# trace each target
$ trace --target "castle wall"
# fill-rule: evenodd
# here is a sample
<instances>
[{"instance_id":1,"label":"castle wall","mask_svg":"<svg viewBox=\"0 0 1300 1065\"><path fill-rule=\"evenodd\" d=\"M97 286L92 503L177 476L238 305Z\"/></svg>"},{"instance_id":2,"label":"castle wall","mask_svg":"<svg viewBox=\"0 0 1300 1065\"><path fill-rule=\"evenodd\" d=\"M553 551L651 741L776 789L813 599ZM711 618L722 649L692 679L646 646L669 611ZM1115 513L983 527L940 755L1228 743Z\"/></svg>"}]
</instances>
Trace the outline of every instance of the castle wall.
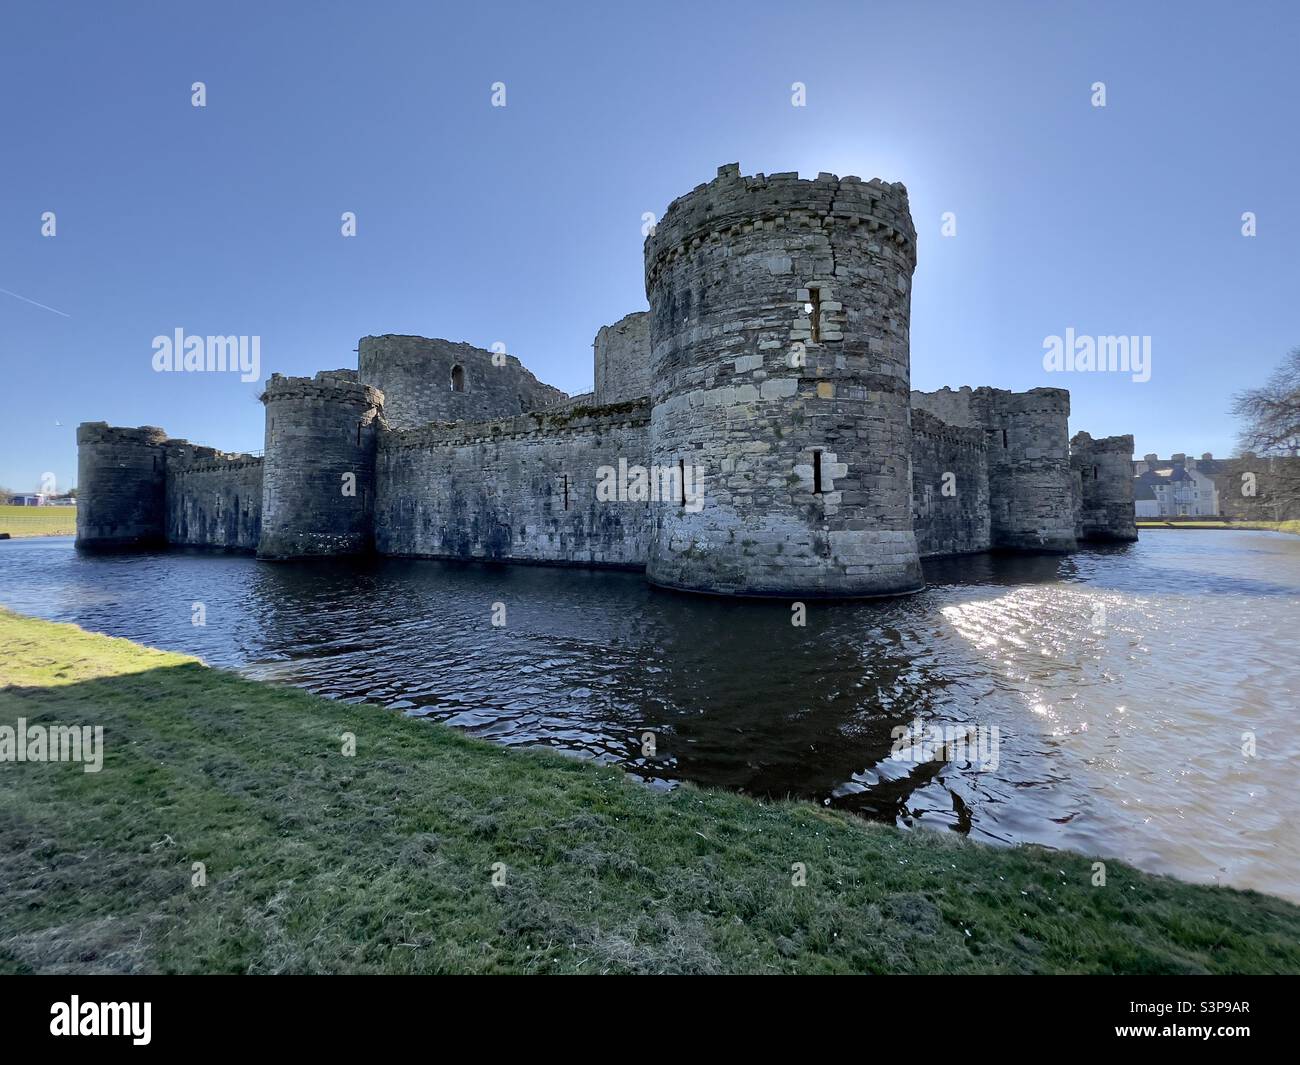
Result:
<instances>
[{"instance_id":1,"label":"castle wall","mask_svg":"<svg viewBox=\"0 0 1300 1065\"><path fill-rule=\"evenodd\" d=\"M660 585L730 594L853 596L896 593L921 587L922 580L912 520L908 410L910 292L915 260L915 235L903 185L823 174L810 182L794 174L742 177L733 164L720 168L715 180L674 201L645 243L646 289L651 308L652 460L658 467L696 466L705 478L704 505L700 510L661 508L653 511L647 575Z\"/></svg>"},{"instance_id":2,"label":"castle wall","mask_svg":"<svg viewBox=\"0 0 1300 1065\"><path fill-rule=\"evenodd\" d=\"M255 551L260 538L263 489L263 459L248 455L228 454L182 441L169 441L167 448L167 472L165 512L166 537L170 544Z\"/></svg>"},{"instance_id":3,"label":"castle wall","mask_svg":"<svg viewBox=\"0 0 1300 1065\"><path fill-rule=\"evenodd\" d=\"M596 497L599 468L648 463L648 410L645 402L532 414L479 425L433 425L418 429L382 433L378 446L375 523L375 548L382 554L442 558L559 563L582 565L644 567L649 509L662 504L637 501L602 501Z\"/></svg>"},{"instance_id":4,"label":"castle wall","mask_svg":"<svg viewBox=\"0 0 1300 1065\"><path fill-rule=\"evenodd\" d=\"M987 444L992 547L999 548L1066 552L1076 550L1074 487L1070 464L1068 428L1069 394L1065 389L1037 388L1021 393L986 387L973 390L965 386L957 390L945 388L933 393L911 392L912 410L923 410L954 426L979 428L985 433Z\"/></svg>"},{"instance_id":5,"label":"castle wall","mask_svg":"<svg viewBox=\"0 0 1300 1065\"><path fill-rule=\"evenodd\" d=\"M630 314L612 325L604 326L597 332L593 345L595 388L595 402L600 405L626 402L646 397L650 394L650 362L649 313L643 311Z\"/></svg>"},{"instance_id":6,"label":"castle wall","mask_svg":"<svg viewBox=\"0 0 1300 1065\"><path fill-rule=\"evenodd\" d=\"M1138 538L1135 520L1134 491L1132 471L1133 436L1127 435L1095 439L1085 432L1080 432L1071 439L1071 467L1078 475L1079 495L1079 535L1081 539L1108 541L1132 541Z\"/></svg>"},{"instance_id":7,"label":"castle wall","mask_svg":"<svg viewBox=\"0 0 1300 1065\"><path fill-rule=\"evenodd\" d=\"M267 559L361 553L371 550L373 543L374 470L376 439L384 397L374 389L358 382L356 371L323 371L312 378L272 375L263 394L266 416L262 511L258 555Z\"/></svg>"},{"instance_id":8,"label":"castle wall","mask_svg":"<svg viewBox=\"0 0 1300 1065\"><path fill-rule=\"evenodd\" d=\"M412 336L386 335L362 338L359 343L359 381L383 392L386 421L394 428L413 428L435 421L487 421L540 409L564 400L567 394L541 382L512 355L499 356L494 364L494 353L468 344ZM460 383L464 391L457 391L453 384Z\"/></svg>"},{"instance_id":9,"label":"castle wall","mask_svg":"<svg viewBox=\"0 0 1300 1065\"><path fill-rule=\"evenodd\" d=\"M912 410L912 471L913 523L919 552L922 558L985 551L991 547L991 533L986 436L981 429L948 425L924 410Z\"/></svg>"},{"instance_id":10,"label":"castle wall","mask_svg":"<svg viewBox=\"0 0 1300 1065\"><path fill-rule=\"evenodd\" d=\"M96 422L81 424L77 429L78 465L77 547L85 549L110 549L161 546L165 541L166 432L156 427L122 428Z\"/></svg>"}]
</instances>

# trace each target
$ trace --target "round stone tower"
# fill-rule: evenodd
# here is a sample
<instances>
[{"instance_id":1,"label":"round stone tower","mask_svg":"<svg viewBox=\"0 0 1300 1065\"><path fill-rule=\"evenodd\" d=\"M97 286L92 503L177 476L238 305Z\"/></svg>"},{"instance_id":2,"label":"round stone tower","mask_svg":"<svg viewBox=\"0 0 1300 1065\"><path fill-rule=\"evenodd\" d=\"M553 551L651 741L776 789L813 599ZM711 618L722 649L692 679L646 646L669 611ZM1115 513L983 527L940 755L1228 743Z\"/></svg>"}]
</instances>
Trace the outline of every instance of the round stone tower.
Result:
<instances>
[{"instance_id":1,"label":"round stone tower","mask_svg":"<svg viewBox=\"0 0 1300 1065\"><path fill-rule=\"evenodd\" d=\"M673 485L678 498L653 503L647 576L660 585L724 594L790 596L868 596L911 592L924 584L912 525L909 336L911 282L916 260L915 234L904 185L824 174L802 181L796 173L743 177L735 164L721 167L715 180L674 201L645 243L646 291L650 306L651 454L658 484Z\"/></svg>"},{"instance_id":2,"label":"round stone tower","mask_svg":"<svg viewBox=\"0 0 1300 1065\"><path fill-rule=\"evenodd\" d=\"M365 553L373 546L373 521L376 438L382 413L383 393L358 381L355 370L319 372L313 379L271 375L262 398L266 408L265 448L261 529L257 553L261 558L275 559Z\"/></svg>"},{"instance_id":3,"label":"round stone tower","mask_svg":"<svg viewBox=\"0 0 1300 1065\"><path fill-rule=\"evenodd\" d=\"M161 546L165 541L166 432L158 427L123 428L111 427L104 422L83 423L77 429L78 465L77 548L103 550Z\"/></svg>"}]
</instances>

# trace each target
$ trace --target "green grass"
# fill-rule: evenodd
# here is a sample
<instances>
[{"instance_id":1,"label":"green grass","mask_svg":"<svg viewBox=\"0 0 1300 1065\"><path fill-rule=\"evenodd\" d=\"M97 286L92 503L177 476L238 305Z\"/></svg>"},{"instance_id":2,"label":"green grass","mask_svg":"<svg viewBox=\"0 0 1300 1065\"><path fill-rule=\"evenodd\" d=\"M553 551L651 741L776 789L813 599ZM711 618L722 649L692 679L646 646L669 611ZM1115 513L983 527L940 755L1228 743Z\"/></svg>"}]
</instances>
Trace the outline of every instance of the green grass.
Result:
<instances>
[{"instance_id":1,"label":"green grass","mask_svg":"<svg viewBox=\"0 0 1300 1065\"><path fill-rule=\"evenodd\" d=\"M12 537L76 535L76 507L41 507L13 506L6 504L0 506L0 534L7 533Z\"/></svg>"},{"instance_id":2,"label":"green grass","mask_svg":"<svg viewBox=\"0 0 1300 1065\"><path fill-rule=\"evenodd\" d=\"M1300 520L1274 521L1230 521L1218 519L1202 520L1181 520L1148 519L1136 521L1138 529L1181 528L1218 528L1275 531L1300 535Z\"/></svg>"},{"instance_id":3,"label":"green grass","mask_svg":"<svg viewBox=\"0 0 1300 1065\"><path fill-rule=\"evenodd\" d=\"M87 774L76 764L0 763L0 970L54 972L1143 972L1300 971L1300 910L1280 899L1149 876L1110 860L1106 887L1092 887L1089 858L1032 847L989 849L947 833L905 833L803 803L760 803L738 795L683 788L667 795L630 782L618 771L539 752L508 751L378 707L350 705L239 678L184 657L0 611L0 723L102 724L106 750L102 772ZM194 862L206 863L206 886L191 886ZM340 753L345 731L356 733L355 757ZM806 864L806 887L790 883L795 862ZM505 886L491 884L494 862L504 865Z\"/></svg>"}]
</instances>

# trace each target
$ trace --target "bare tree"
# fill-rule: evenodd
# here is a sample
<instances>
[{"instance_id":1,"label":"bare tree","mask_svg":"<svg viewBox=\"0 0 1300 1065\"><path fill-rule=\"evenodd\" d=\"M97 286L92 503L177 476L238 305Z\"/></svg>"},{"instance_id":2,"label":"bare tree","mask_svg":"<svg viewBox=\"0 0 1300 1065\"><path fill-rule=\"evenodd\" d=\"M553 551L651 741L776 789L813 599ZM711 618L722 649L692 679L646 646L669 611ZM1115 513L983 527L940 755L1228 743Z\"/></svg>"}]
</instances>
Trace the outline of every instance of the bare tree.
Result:
<instances>
[{"instance_id":1,"label":"bare tree","mask_svg":"<svg viewBox=\"0 0 1300 1065\"><path fill-rule=\"evenodd\" d=\"M1234 396L1231 413L1243 421L1239 441L1241 452L1265 456L1300 456L1300 346L1292 349L1262 387L1241 391Z\"/></svg>"}]
</instances>

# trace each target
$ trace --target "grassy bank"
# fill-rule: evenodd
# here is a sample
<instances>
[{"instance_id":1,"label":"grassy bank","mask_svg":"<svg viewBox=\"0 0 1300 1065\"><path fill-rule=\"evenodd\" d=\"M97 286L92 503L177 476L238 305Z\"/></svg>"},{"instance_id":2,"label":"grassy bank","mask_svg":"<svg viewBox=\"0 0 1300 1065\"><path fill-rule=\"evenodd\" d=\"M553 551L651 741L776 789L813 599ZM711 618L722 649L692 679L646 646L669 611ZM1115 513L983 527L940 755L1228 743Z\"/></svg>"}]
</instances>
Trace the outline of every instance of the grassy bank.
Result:
<instances>
[{"instance_id":1,"label":"grassy bank","mask_svg":"<svg viewBox=\"0 0 1300 1065\"><path fill-rule=\"evenodd\" d=\"M102 724L106 754L98 774L74 764L0 763L0 971L715 972L1145 972L1300 971L1300 909L1266 896L1184 884L1108 862L1107 887L1093 887L1090 859L1036 848L992 849L939 833L906 834L801 803L762 804L736 795L683 788L667 796L626 781L620 772L543 753L512 752L380 708L342 704L212 670L191 659L0 611L0 724ZM356 734L355 757L340 753L345 731ZM792 886L792 864L806 865L806 886ZM206 885L193 886L196 861L206 868ZM491 883L496 862L505 885Z\"/></svg>"},{"instance_id":2,"label":"grassy bank","mask_svg":"<svg viewBox=\"0 0 1300 1065\"><path fill-rule=\"evenodd\" d=\"M11 537L76 535L76 507L30 507L5 505L0 505L0 534L8 533Z\"/></svg>"},{"instance_id":3,"label":"grassy bank","mask_svg":"<svg viewBox=\"0 0 1300 1065\"><path fill-rule=\"evenodd\" d=\"M1259 521L1243 522L1208 519L1203 520L1173 521L1153 519L1136 521L1138 529L1184 528L1197 529L1213 528L1218 529L1238 529L1274 531L1300 535L1300 520L1276 521Z\"/></svg>"}]
</instances>

